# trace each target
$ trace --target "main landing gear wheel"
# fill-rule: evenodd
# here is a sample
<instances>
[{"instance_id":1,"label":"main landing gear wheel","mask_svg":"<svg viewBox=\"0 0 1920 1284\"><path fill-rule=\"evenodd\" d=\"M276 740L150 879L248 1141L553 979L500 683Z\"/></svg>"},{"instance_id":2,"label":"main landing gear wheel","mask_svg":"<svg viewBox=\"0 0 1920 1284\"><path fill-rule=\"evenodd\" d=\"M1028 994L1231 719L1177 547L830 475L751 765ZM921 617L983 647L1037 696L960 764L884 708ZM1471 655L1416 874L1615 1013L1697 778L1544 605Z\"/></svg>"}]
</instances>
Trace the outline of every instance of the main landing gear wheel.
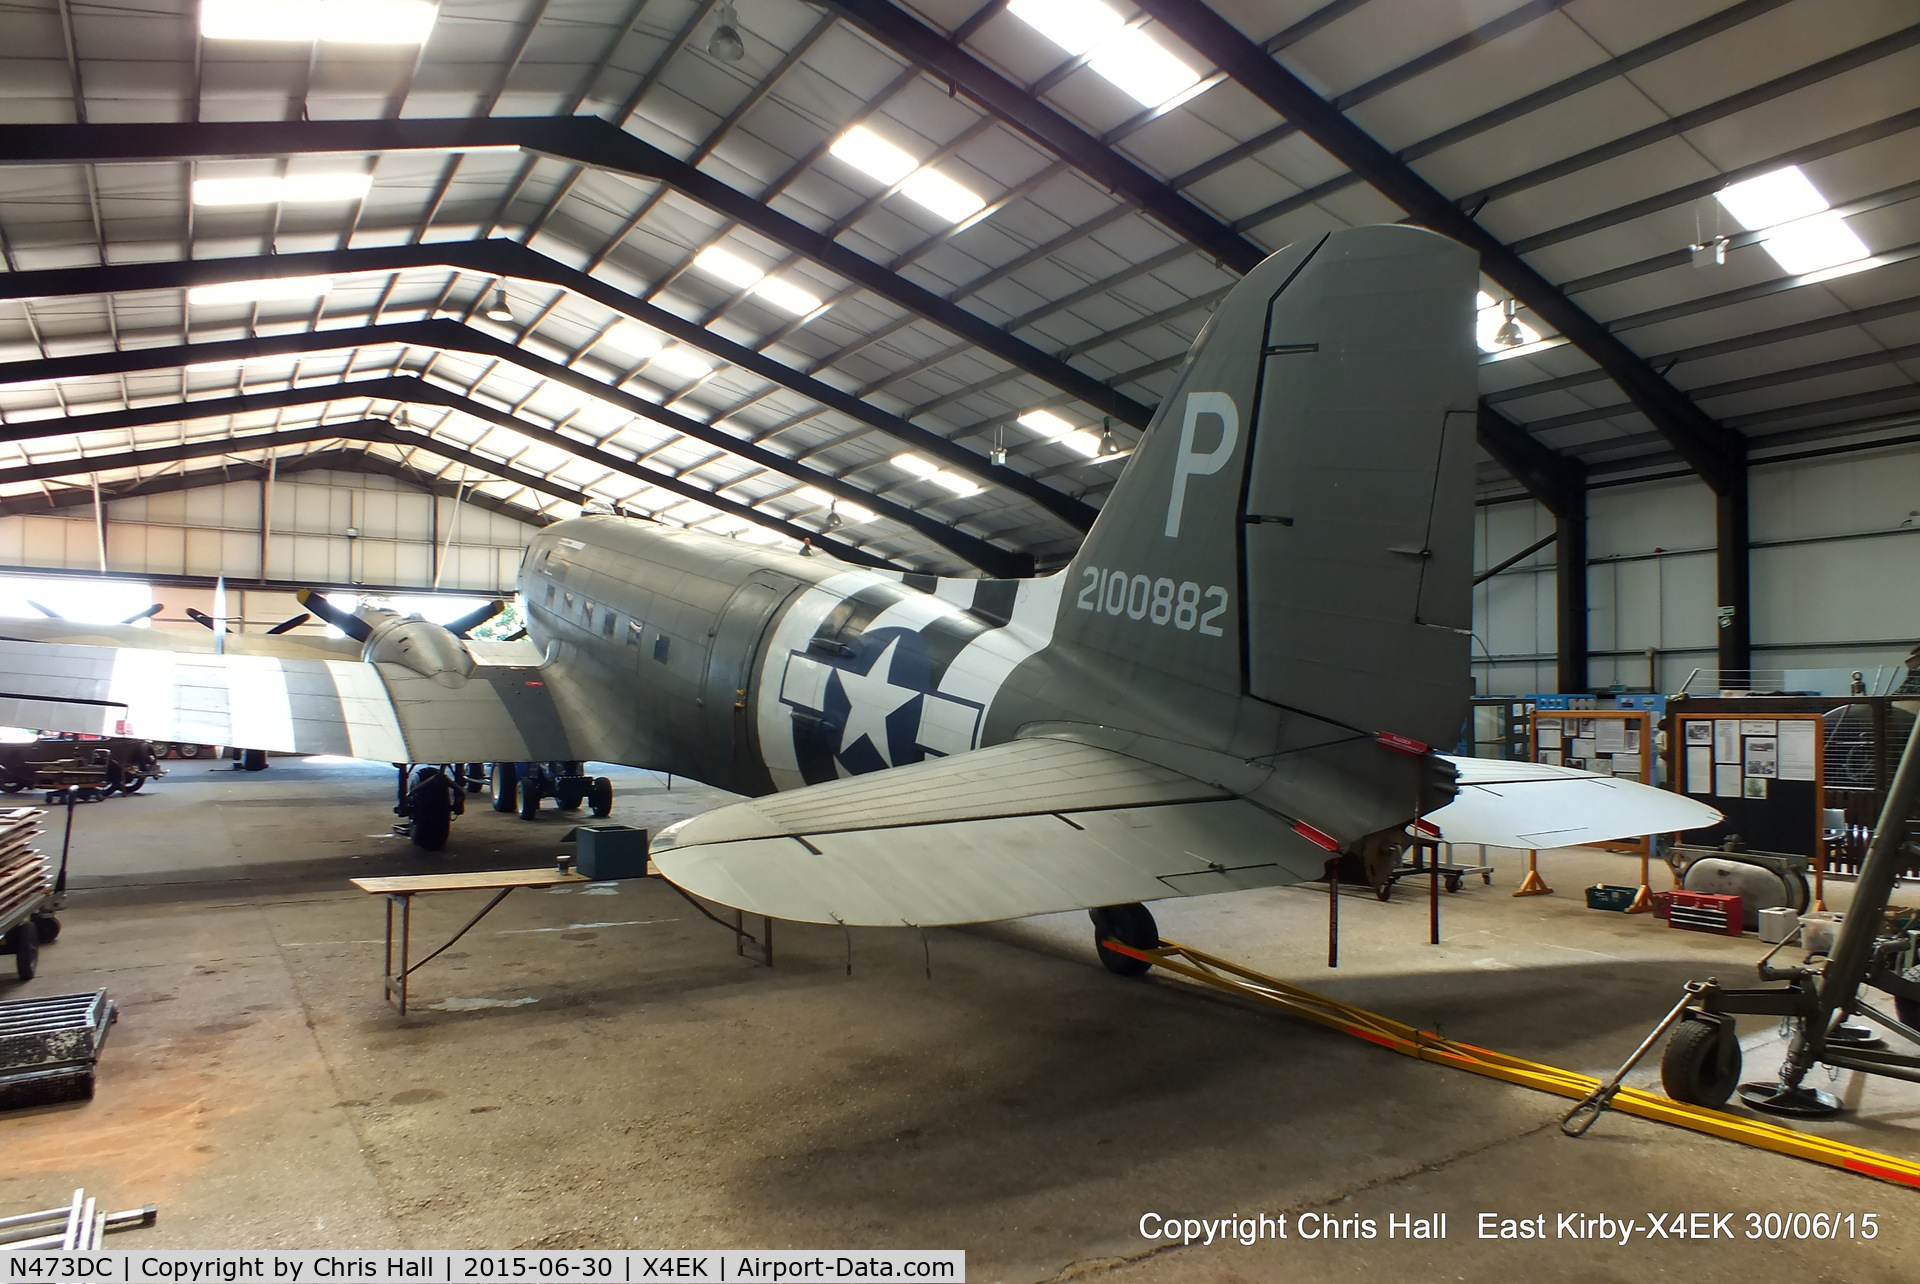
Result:
<instances>
[{"instance_id":1,"label":"main landing gear wheel","mask_svg":"<svg viewBox=\"0 0 1920 1284\"><path fill-rule=\"evenodd\" d=\"M1109 949L1102 941L1110 938L1136 949L1147 950L1157 948L1160 942L1155 921L1145 906L1138 903L1089 909L1089 916L1094 926L1097 952L1106 968L1117 975L1132 977L1142 976L1150 970L1150 962Z\"/></svg>"},{"instance_id":2,"label":"main landing gear wheel","mask_svg":"<svg viewBox=\"0 0 1920 1284\"><path fill-rule=\"evenodd\" d=\"M489 779L491 807L498 813L513 813L518 807L518 783L517 766L512 763L491 763Z\"/></svg>"},{"instance_id":3,"label":"main landing gear wheel","mask_svg":"<svg viewBox=\"0 0 1920 1284\"><path fill-rule=\"evenodd\" d=\"M38 928L31 922L22 922L11 929L5 937L4 948L14 955L17 975L21 981L32 981L36 975L40 938Z\"/></svg>"},{"instance_id":4,"label":"main landing gear wheel","mask_svg":"<svg viewBox=\"0 0 1920 1284\"><path fill-rule=\"evenodd\" d=\"M450 786L438 770L423 767L415 776L415 784L410 798L411 836L413 844L427 851L441 851L449 838L453 807L449 792Z\"/></svg>"},{"instance_id":5,"label":"main landing gear wheel","mask_svg":"<svg viewBox=\"0 0 1920 1284\"><path fill-rule=\"evenodd\" d=\"M595 818L604 818L609 815L613 804L612 781L605 777L595 777L588 792L588 801L591 815Z\"/></svg>"},{"instance_id":6,"label":"main landing gear wheel","mask_svg":"<svg viewBox=\"0 0 1920 1284\"><path fill-rule=\"evenodd\" d=\"M1662 1084L1669 1097L1682 1103L1718 1109L1728 1101L1737 1085L1741 1068L1741 1051L1732 1023L1700 1020L1684 1020L1670 1037L1661 1065Z\"/></svg>"}]
</instances>

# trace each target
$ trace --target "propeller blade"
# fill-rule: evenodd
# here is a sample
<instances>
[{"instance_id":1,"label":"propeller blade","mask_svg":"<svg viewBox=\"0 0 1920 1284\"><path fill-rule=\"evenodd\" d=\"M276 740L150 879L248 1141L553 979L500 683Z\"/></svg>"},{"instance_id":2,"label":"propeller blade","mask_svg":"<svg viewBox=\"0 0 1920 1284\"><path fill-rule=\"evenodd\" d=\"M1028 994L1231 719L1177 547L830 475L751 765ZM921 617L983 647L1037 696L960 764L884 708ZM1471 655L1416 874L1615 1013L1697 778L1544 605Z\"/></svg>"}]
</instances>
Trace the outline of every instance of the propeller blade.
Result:
<instances>
[{"instance_id":1,"label":"propeller blade","mask_svg":"<svg viewBox=\"0 0 1920 1284\"><path fill-rule=\"evenodd\" d=\"M46 617L53 619L64 619L65 617L58 612L36 601L28 599L28 604L32 606Z\"/></svg>"},{"instance_id":2,"label":"propeller blade","mask_svg":"<svg viewBox=\"0 0 1920 1284\"><path fill-rule=\"evenodd\" d=\"M163 603L155 603L149 607L125 619L121 623L125 625L132 625L144 619L152 618L165 608Z\"/></svg>"},{"instance_id":3,"label":"propeller blade","mask_svg":"<svg viewBox=\"0 0 1920 1284\"><path fill-rule=\"evenodd\" d=\"M445 625L456 637L466 638L471 630L500 614L506 607L505 600L495 599L478 609Z\"/></svg>"},{"instance_id":4,"label":"propeller blade","mask_svg":"<svg viewBox=\"0 0 1920 1284\"><path fill-rule=\"evenodd\" d=\"M528 636L528 631L525 627L521 627L502 640L508 642L522 640Z\"/></svg>"},{"instance_id":5,"label":"propeller blade","mask_svg":"<svg viewBox=\"0 0 1920 1284\"><path fill-rule=\"evenodd\" d=\"M210 630L215 630L216 626L214 619L196 608L189 607L184 611L188 618Z\"/></svg>"},{"instance_id":6,"label":"propeller blade","mask_svg":"<svg viewBox=\"0 0 1920 1284\"><path fill-rule=\"evenodd\" d=\"M333 606L324 596L309 589L301 589L295 594L301 605L314 615L357 641L365 642L372 632L371 627L357 615Z\"/></svg>"},{"instance_id":7,"label":"propeller blade","mask_svg":"<svg viewBox=\"0 0 1920 1284\"><path fill-rule=\"evenodd\" d=\"M279 635L287 633L299 627L314 617L308 612L303 611L277 624L266 631L268 635Z\"/></svg>"}]
</instances>

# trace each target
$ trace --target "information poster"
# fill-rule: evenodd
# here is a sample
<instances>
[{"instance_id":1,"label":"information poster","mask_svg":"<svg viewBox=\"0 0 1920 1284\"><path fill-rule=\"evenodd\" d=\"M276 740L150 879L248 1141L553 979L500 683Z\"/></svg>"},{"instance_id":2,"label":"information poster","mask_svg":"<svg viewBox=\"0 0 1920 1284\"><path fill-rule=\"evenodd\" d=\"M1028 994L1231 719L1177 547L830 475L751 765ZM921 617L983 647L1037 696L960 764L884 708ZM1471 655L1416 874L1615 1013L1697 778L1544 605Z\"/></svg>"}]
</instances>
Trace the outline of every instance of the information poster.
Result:
<instances>
[{"instance_id":1,"label":"information poster","mask_svg":"<svg viewBox=\"0 0 1920 1284\"><path fill-rule=\"evenodd\" d=\"M1741 769L1738 763L1728 764L1720 763L1715 765L1715 797L1738 798L1742 796L1742 778Z\"/></svg>"},{"instance_id":2,"label":"information poster","mask_svg":"<svg viewBox=\"0 0 1920 1284\"><path fill-rule=\"evenodd\" d=\"M1537 742L1540 750L1559 750L1562 746L1562 732L1560 724L1556 721L1551 722L1541 721L1537 728Z\"/></svg>"},{"instance_id":3,"label":"information poster","mask_svg":"<svg viewBox=\"0 0 1920 1284\"><path fill-rule=\"evenodd\" d=\"M1696 719L1684 721L1684 743L1688 746L1711 746L1714 738L1714 723L1710 720Z\"/></svg>"},{"instance_id":4,"label":"information poster","mask_svg":"<svg viewBox=\"0 0 1920 1284\"><path fill-rule=\"evenodd\" d=\"M1712 752L1710 743L1701 745L1689 744L1686 748L1686 772L1684 792L1691 794L1705 795L1713 792L1713 773Z\"/></svg>"},{"instance_id":5,"label":"information poster","mask_svg":"<svg viewBox=\"0 0 1920 1284\"><path fill-rule=\"evenodd\" d=\"M1812 720L1794 720L1780 722L1778 736L1778 779L1785 781L1816 781L1816 727Z\"/></svg>"},{"instance_id":6,"label":"information poster","mask_svg":"<svg viewBox=\"0 0 1920 1284\"><path fill-rule=\"evenodd\" d=\"M1596 719L1596 748L1600 754L1613 754L1627 751L1627 729L1624 720L1612 718Z\"/></svg>"},{"instance_id":7,"label":"information poster","mask_svg":"<svg viewBox=\"0 0 1920 1284\"><path fill-rule=\"evenodd\" d=\"M1772 736L1745 737L1745 776L1770 779L1777 777L1779 773L1778 744L1777 738Z\"/></svg>"}]
</instances>

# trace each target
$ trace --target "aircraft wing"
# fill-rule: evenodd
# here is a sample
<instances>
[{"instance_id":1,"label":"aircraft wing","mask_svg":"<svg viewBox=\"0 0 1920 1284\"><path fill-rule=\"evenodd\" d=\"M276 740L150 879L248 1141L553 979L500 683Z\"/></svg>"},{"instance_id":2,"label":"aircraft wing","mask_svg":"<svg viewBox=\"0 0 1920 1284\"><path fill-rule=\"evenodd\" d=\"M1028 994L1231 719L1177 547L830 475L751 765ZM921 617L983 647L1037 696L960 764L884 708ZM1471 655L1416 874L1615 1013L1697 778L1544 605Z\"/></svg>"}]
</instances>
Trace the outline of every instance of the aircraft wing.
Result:
<instances>
[{"instance_id":1,"label":"aircraft wing","mask_svg":"<svg viewBox=\"0 0 1920 1284\"><path fill-rule=\"evenodd\" d=\"M532 664L479 663L470 677L448 684L396 664L371 664L358 659L291 658L36 642L0 639L0 725L343 756L390 762L517 761L591 758L591 747L573 745L551 695L544 670Z\"/></svg>"},{"instance_id":2,"label":"aircraft wing","mask_svg":"<svg viewBox=\"0 0 1920 1284\"><path fill-rule=\"evenodd\" d=\"M651 859L667 878L695 895L746 911L796 921L872 926L931 926L997 920L1071 909L1297 883L1321 876L1328 855L1269 812L1179 773L1094 746L1047 739L1027 739L734 804L679 823L654 837Z\"/></svg>"},{"instance_id":3,"label":"aircraft wing","mask_svg":"<svg viewBox=\"0 0 1920 1284\"><path fill-rule=\"evenodd\" d=\"M1617 778L1559 766L1513 761L1449 757L1456 769L1459 792L1450 804L1427 817L1446 841L1531 849L1572 846L1695 829L1719 823L1724 818L1717 810L1676 793Z\"/></svg>"},{"instance_id":4,"label":"aircraft wing","mask_svg":"<svg viewBox=\"0 0 1920 1284\"><path fill-rule=\"evenodd\" d=\"M1272 813L1212 785L1104 748L1043 738L1019 740L951 757L835 781L727 806L677 824L655 835L651 858L664 876L695 895L748 912L797 921L868 926L935 926L1013 918L1048 912L1299 883L1322 877L1328 855ZM1525 847L1558 846L1714 824L1719 814L1693 801L1634 783L1563 768L1457 759L1463 788L1455 802L1431 817L1450 841Z\"/></svg>"}]
</instances>

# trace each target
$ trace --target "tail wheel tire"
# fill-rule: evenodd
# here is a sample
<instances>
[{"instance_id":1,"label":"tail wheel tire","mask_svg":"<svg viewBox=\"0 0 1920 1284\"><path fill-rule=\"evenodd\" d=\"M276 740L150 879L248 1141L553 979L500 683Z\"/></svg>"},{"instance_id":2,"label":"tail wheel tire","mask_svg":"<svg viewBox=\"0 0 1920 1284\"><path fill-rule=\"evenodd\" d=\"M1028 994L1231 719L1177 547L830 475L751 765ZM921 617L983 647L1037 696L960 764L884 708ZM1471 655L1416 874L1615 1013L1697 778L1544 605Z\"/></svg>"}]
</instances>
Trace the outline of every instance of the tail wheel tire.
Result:
<instances>
[{"instance_id":1,"label":"tail wheel tire","mask_svg":"<svg viewBox=\"0 0 1920 1284\"><path fill-rule=\"evenodd\" d=\"M495 762L491 764L489 776L490 799L493 810L503 813L510 813L516 810L518 804L519 784L516 764Z\"/></svg>"},{"instance_id":2,"label":"tail wheel tire","mask_svg":"<svg viewBox=\"0 0 1920 1284\"><path fill-rule=\"evenodd\" d=\"M22 922L9 931L5 939L5 946L14 956L17 975L21 981L32 981L36 975L40 940L38 929L30 922Z\"/></svg>"},{"instance_id":3,"label":"tail wheel tire","mask_svg":"<svg viewBox=\"0 0 1920 1284\"><path fill-rule=\"evenodd\" d=\"M595 777L590 787L588 798L591 815L596 818L603 818L609 815L613 804L612 781L605 777Z\"/></svg>"},{"instance_id":4,"label":"tail wheel tire","mask_svg":"<svg viewBox=\"0 0 1920 1284\"><path fill-rule=\"evenodd\" d=\"M1157 948L1160 942L1155 921L1144 905L1134 903L1124 905L1096 908L1088 912L1094 927L1097 951L1103 964L1116 975L1132 977L1142 976L1150 970L1151 963L1110 949L1103 943L1103 939L1114 939L1133 948L1143 950Z\"/></svg>"},{"instance_id":5,"label":"tail wheel tire","mask_svg":"<svg viewBox=\"0 0 1920 1284\"><path fill-rule=\"evenodd\" d=\"M1741 1068L1741 1053L1737 1037L1731 1023L1685 1019L1670 1038L1661 1063L1662 1084L1669 1097L1684 1104L1718 1108L1727 1102L1738 1085Z\"/></svg>"},{"instance_id":6,"label":"tail wheel tire","mask_svg":"<svg viewBox=\"0 0 1920 1284\"><path fill-rule=\"evenodd\" d=\"M518 812L521 818L527 821L532 821L536 819L539 805L539 793L528 783L523 783L520 793Z\"/></svg>"},{"instance_id":7,"label":"tail wheel tire","mask_svg":"<svg viewBox=\"0 0 1920 1284\"><path fill-rule=\"evenodd\" d=\"M414 845L429 851L443 850L449 836L453 810L448 783L440 772L424 768L415 776L415 784L410 796L411 838Z\"/></svg>"}]
</instances>

